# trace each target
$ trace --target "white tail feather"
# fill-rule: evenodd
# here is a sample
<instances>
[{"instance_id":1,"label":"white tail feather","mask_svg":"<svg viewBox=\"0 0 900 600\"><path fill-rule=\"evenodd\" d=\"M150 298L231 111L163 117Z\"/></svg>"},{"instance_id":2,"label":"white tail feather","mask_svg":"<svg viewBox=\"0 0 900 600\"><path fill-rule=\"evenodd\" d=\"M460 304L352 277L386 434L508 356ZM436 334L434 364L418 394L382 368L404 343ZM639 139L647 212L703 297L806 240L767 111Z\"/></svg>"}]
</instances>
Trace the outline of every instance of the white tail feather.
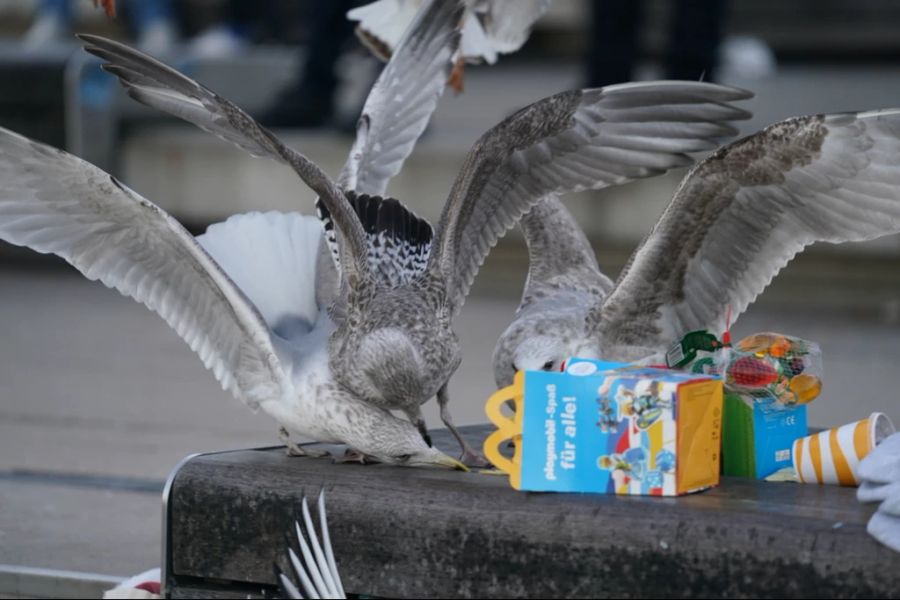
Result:
<instances>
[{"instance_id":1,"label":"white tail feather","mask_svg":"<svg viewBox=\"0 0 900 600\"><path fill-rule=\"evenodd\" d=\"M317 255L323 232L322 224L314 217L291 213L268 212L234 215L224 222L212 225L197 240L258 309L269 327L282 338L291 339L306 332L317 320L318 314L315 291Z\"/></svg>"}]
</instances>

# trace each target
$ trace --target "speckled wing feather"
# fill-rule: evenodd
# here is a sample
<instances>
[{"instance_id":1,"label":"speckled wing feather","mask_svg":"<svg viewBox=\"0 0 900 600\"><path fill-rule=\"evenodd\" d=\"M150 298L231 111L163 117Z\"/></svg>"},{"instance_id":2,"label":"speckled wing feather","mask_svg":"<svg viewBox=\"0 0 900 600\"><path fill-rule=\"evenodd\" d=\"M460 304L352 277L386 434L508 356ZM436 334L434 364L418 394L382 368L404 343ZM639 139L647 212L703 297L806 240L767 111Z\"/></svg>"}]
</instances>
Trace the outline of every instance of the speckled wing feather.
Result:
<instances>
[{"instance_id":1,"label":"speckled wing feather","mask_svg":"<svg viewBox=\"0 0 900 600\"><path fill-rule=\"evenodd\" d=\"M549 295L556 291L587 291L601 298L613 288L613 281L601 272L591 245L571 214L554 194L545 198L523 217L520 224L527 243L529 259L529 268L521 302L518 310L522 310L535 300Z\"/></svg>"},{"instance_id":2,"label":"speckled wing feather","mask_svg":"<svg viewBox=\"0 0 900 600\"><path fill-rule=\"evenodd\" d=\"M484 258L497 240L540 200L550 194L601 188L660 173L693 162L686 153L712 149L718 139L735 134L728 121L745 118L750 114L727 103L750 97L748 91L700 82L645 82L561 93L542 100L512 115L481 137L468 155L445 204L430 265L444 276L454 311L458 311Z\"/></svg>"},{"instance_id":3,"label":"speckled wing feather","mask_svg":"<svg viewBox=\"0 0 900 600\"><path fill-rule=\"evenodd\" d=\"M431 0L419 10L389 62L370 91L358 122L355 142L339 178L341 186L359 193L380 196L384 194L391 178L398 173L427 125L445 88L452 65L452 58L459 45L459 27L465 4L460 0Z\"/></svg>"},{"instance_id":4,"label":"speckled wing feather","mask_svg":"<svg viewBox=\"0 0 900 600\"><path fill-rule=\"evenodd\" d=\"M728 145L697 165L685 178L666 211L632 259L603 305L596 308L588 321L605 349L633 346L659 352L691 330L706 329L718 333L724 331L728 306L736 319L800 250L818 240L834 243L865 240L900 231L900 109L880 111L799 117L780 122L754 135Z\"/></svg>"},{"instance_id":5,"label":"speckled wing feather","mask_svg":"<svg viewBox=\"0 0 900 600\"><path fill-rule=\"evenodd\" d=\"M408 284L418 277L425 271L430 253L433 234L431 224L417 216L396 199L373 196L347 191L347 197L365 231L368 245L368 264L370 273L382 285L393 288ZM318 201L316 205L319 217L324 225L326 238L336 265L340 263L335 238L334 228L330 214L322 202Z\"/></svg>"},{"instance_id":6,"label":"speckled wing feather","mask_svg":"<svg viewBox=\"0 0 900 600\"><path fill-rule=\"evenodd\" d=\"M71 155L0 128L0 239L64 258L90 280L97 280L142 303L162 317L188 344L226 389L255 409L264 400L278 400L293 394L293 387L284 372L268 329L259 312L187 231L176 220L99 169Z\"/></svg>"}]
</instances>

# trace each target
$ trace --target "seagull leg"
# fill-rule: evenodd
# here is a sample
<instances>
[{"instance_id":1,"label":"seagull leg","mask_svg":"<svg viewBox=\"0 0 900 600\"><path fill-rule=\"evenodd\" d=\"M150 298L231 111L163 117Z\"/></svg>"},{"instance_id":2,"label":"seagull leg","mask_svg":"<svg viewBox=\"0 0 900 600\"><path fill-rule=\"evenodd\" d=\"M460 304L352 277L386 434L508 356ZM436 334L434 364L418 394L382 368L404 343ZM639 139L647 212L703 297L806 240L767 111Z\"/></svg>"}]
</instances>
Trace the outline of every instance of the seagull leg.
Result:
<instances>
[{"instance_id":1,"label":"seagull leg","mask_svg":"<svg viewBox=\"0 0 900 600\"><path fill-rule=\"evenodd\" d=\"M343 456L333 458L333 462L336 464L351 463L358 463L363 465L380 462L375 459L357 450L348 447Z\"/></svg>"},{"instance_id":2,"label":"seagull leg","mask_svg":"<svg viewBox=\"0 0 900 600\"><path fill-rule=\"evenodd\" d=\"M463 75L465 63L465 59L461 55L455 61L448 79L447 83L457 94L462 92L464 87L463 80Z\"/></svg>"},{"instance_id":3,"label":"seagull leg","mask_svg":"<svg viewBox=\"0 0 900 600\"><path fill-rule=\"evenodd\" d=\"M286 447L286 455L293 457L304 457L321 458L329 455L328 451L319 450L305 449L289 439L290 434L283 426L279 427L278 435L280 440Z\"/></svg>"},{"instance_id":4,"label":"seagull leg","mask_svg":"<svg viewBox=\"0 0 900 600\"><path fill-rule=\"evenodd\" d=\"M452 418L449 412L448 405L449 398L448 391L448 384L444 384L438 391L437 398L440 409L441 419L457 440L463 451L460 461L469 466L483 468L491 466L490 462L484 457L482 453L472 448L460 433L452 422Z\"/></svg>"},{"instance_id":5,"label":"seagull leg","mask_svg":"<svg viewBox=\"0 0 900 600\"><path fill-rule=\"evenodd\" d=\"M418 407L414 409L404 411L409 419L418 429L423 439L429 447L433 446L431 438L428 432L426 424L420 408Z\"/></svg>"}]
</instances>

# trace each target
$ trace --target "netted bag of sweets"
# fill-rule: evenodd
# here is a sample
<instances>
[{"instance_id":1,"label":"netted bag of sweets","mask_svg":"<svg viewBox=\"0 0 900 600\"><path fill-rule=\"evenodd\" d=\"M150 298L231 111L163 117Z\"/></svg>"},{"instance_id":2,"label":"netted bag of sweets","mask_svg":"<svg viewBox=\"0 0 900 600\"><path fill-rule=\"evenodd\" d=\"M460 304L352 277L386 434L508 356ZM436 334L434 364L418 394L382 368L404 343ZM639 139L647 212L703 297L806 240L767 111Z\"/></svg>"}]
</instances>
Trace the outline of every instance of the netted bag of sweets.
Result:
<instances>
[{"instance_id":1,"label":"netted bag of sweets","mask_svg":"<svg viewBox=\"0 0 900 600\"><path fill-rule=\"evenodd\" d=\"M811 402L820 394L822 386L822 362L821 349L817 343L779 333L765 332L747 336L733 346L722 344L704 356L699 355L684 367L693 372L723 375L726 391L734 392L754 401L788 407Z\"/></svg>"}]
</instances>

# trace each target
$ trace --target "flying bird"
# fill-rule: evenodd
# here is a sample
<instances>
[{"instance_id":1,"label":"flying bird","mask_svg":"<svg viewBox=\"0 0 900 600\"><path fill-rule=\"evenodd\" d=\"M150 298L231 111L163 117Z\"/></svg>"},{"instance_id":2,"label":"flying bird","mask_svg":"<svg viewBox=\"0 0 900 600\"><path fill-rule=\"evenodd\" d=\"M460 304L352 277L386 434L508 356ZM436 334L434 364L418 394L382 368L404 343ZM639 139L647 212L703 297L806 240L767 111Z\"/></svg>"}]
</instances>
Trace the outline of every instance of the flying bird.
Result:
<instances>
[{"instance_id":1,"label":"flying bird","mask_svg":"<svg viewBox=\"0 0 900 600\"><path fill-rule=\"evenodd\" d=\"M695 147L697 138L725 136L734 130L726 122L749 115L728 102L749 97L745 91L701 82L653 82L560 93L524 108L485 133L469 153L447 199L436 231L394 199L381 197L390 176L399 170L396 136L405 135L403 121L434 110L414 103L393 122L382 111L369 111L370 103L411 103L402 89L376 85L365 107L348 163L334 183L306 158L288 148L231 103L165 65L120 43L84 35L88 50L107 61L105 68L118 76L132 98L185 119L255 154L287 163L321 196L320 187L341 196L318 204L340 277L324 278L339 285L322 283L317 294L327 299L328 335L320 337L327 379L362 404L382 411L401 410L425 436L421 405L436 395L443 420L463 448L463 461L483 465L484 460L455 429L449 410L448 381L461 362L460 348L452 324L489 249L529 209L548 193L601 187L651 175L691 162L683 150ZM445 10L446 3L431 3L430 10ZM237 251L231 263L248 262ZM275 418L284 423L287 416L280 412Z\"/></svg>"},{"instance_id":2,"label":"flying bird","mask_svg":"<svg viewBox=\"0 0 900 600\"><path fill-rule=\"evenodd\" d=\"M736 319L795 255L816 241L839 243L874 239L900 230L900 108L865 112L806 116L788 119L722 148L695 166L683 179L667 209L628 262L615 284L602 274L585 239L576 233L576 248L548 243L548 239L571 232L575 225L560 204L550 203L541 208L546 214L524 222L531 264L522 303L513 322L499 338L492 361L497 386L509 385L516 370L555 369L568 357L581 356L617 361L659 360L666 349L693 330L724 331L728 326L728 310Z\"/></svg>"},{"instance_id":3,"label":"flying bird","mask_svg":"<svg viewBox=\"0 0 900 600\"><path fill-rule=\"evenodd\" d=\"M466 62L495 64L499 55L517 51L529 37L531 27L548 9L553 0L467 0L460 48L454 59L454 68L450 77L450 84L457 92L462 90L463 69ZM358 22L356 29L357 37L377 56L385 61L390 58L408 25L422 6L422 0L379 0L347 12L347 18Z\"/></svg>"}]
</instances>

